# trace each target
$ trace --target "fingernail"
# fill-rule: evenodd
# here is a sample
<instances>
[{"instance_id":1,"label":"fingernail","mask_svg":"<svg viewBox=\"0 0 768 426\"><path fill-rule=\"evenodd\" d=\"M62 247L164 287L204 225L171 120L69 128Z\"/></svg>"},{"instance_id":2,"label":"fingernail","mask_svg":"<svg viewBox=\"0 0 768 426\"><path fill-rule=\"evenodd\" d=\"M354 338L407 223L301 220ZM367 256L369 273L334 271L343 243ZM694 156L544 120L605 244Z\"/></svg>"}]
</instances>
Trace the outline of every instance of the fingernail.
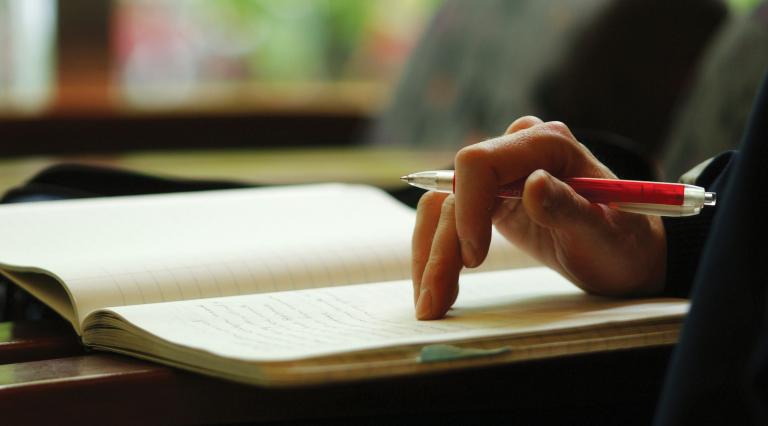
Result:
<instances>
[{"instance_id":1,"label":"fingernail","mask_svg":"<svg viewBox=\"0 0 768 426\"><path fill-rule=\"evenodd\" d=\"M431 293L429 289L423 289L420 294L417 302L416 309L417 318L422 319L430 317L432 306L432 300Z\"/></svg>"},{"instance_id":2,"label":"fingernail","mask_svg":"<svg viewBox=\"0 0 768 426\"><path fill-rule=\"evenodd\" d=\"M477 266L477 253L472 243L467 240L460 240L460 244L462 259L465 266L471 268Z\"/></svg>"}]
</instances>

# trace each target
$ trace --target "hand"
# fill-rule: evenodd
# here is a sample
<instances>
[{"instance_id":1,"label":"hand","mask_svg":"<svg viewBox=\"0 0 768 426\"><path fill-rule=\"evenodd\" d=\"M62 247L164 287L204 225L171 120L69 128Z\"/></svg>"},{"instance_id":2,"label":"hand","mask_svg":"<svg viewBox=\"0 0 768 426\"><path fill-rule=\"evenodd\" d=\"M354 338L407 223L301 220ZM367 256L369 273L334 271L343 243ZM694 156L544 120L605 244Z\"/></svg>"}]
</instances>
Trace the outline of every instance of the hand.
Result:
<instances>
[{"instance_id":1,"label":"hand","mask_svg":"<svg viewBox=\"0 0 768 426\"><path fill-rule=\"evenodd\" d=\"M507 239L587 292L605 295L635 295L656 293L662 289L666 265L666 238L660 217L621 212L600 204L591 204L557 178L580 177L617 178L614 174L577 141L566 125L559 122L544 122L534 117L524 117L515 121L503 136L466 147L458 152L455 159L456 181L455 195L426 192L419 202L412 244L412 276L417 317L422 320L442 318L457 298L459 273L463 267L476 267L486 258L490 242L492 224ZM499 199L494 195L498 187L525 178L523 199Z\"/></svg>"}]
</instances>

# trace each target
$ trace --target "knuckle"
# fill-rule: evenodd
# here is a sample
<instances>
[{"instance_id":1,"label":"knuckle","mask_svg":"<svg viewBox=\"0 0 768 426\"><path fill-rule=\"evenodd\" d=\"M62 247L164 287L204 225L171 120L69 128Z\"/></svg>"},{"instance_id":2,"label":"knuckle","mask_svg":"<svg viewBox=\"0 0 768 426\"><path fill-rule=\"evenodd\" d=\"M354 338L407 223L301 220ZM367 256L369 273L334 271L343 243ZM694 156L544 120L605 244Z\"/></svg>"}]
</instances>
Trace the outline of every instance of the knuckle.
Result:
<instances>
[{"instance_id":1,"label":"knuckle","mask_svg":"<svg viewBox=\"0 0 768 426\"><path fill-rule=\"evenodd\" d=\"M458 151L455 157L455 165L457 169L461 169L474 168L483 164L487 161L487 157L488 153L484 143L479 143L465 147Z\"/></svg>"},{"instance_id":2,"label":"knuckle","mask_svg":"<svg viewBox=\"0 0 768 426\"><path fill-rule=\"evenodd\" d=\"M429 209L433 206L439 204L442 200L442 195L436 192L428 191L423 194L420 198L417 205L417 211L424 211Z\"/></svg>"},{"instance_id":3,"label":"knuckle","mask_svg":"<svg viewBox=\"0 0 768 426\"><path fill-rule=\"evenodd\" d=\"M541 120L537 117L533 115L526 115L518 119L521 120L523 120L527 122L536 123L541 123Z\"/></svg>"},{"instance_id":4,"label":"knuckle","mask_svg":"<svg viewBox=\"0 0 768 426\"><path fill-rule=\"evenodd\" d=\"M552 121L547 123L546 122L546 127L552 132L559 135L564 136L572 140L572 134L568 126L564 123L560 121Z\"/></svg>"},{"instance_id":5,"label":"knuckle","mask_svg":"<svg viewBox=\"0 0 768 426\"><path fill-rule=\"evenodd\" d=\"M565 155L576 152L580 154L591 155L588 149L576 139L566 124L559 121L553 121L545 124L549 137L544 139L554 148L557 148L556 151L559 155Z\"/></svg>"},{"instance_id":6,"label":"knuckle","mask_svg":"<svg viewBox=\"0 0 768 426\"><path fill-rule=\"evenodd\" d=\"M519 129L532 127L542 122L541 120L534 116L530 115L526 115L515 120L506 128L505 135L513 133Z\"/></svg>"}]
</instances>

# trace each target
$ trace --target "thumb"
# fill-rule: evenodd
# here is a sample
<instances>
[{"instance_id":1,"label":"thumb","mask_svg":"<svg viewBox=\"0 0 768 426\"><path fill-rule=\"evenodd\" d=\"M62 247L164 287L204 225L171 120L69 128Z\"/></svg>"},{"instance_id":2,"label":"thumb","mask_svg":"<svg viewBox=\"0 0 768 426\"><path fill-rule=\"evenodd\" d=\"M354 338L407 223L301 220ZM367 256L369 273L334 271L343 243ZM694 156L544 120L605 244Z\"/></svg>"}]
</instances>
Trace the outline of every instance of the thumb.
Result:
<instances>
[{"instance_id":1,"label":"thumb","mask_svg":"<svg viewBox=\"0 0 768 426\"><path fill-rule=\"evenodd\" d=\"M601 228L605 220L603 207L593 204L579 195L569 186L543 170L535 170L526 180L523 197L523 204L530 219L541 227L577 233L574 237L586 234L593 233Z\"/></svg>"}]
</instances>

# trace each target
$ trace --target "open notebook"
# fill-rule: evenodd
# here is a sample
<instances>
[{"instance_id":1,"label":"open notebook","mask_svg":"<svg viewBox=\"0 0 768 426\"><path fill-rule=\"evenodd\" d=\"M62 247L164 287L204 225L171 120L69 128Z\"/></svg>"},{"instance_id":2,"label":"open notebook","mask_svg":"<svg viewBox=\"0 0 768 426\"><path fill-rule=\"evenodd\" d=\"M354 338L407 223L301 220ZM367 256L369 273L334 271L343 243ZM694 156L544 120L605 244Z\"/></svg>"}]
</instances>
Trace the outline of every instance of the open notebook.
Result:
<instances>
[{"instance_id":1,"label":"open notebook","mask_svg":"<svg viewBox=\"0 0 768 426\"><path fill-rule=\"evenodd\" d=\"M608 299L585 295L557 274L541 266L497 237L483 267L463 275L461 295L445 320L426 322L415 321L410 276L410 236L416 214L382 191L368 186L330 184L32 203L0 206L0 272L68 319L87 346L132 355L231 380L268 385L290 385L395 375L572 353L674 342L687 302L673 299Z\"/></svg>"}]
</instances>

